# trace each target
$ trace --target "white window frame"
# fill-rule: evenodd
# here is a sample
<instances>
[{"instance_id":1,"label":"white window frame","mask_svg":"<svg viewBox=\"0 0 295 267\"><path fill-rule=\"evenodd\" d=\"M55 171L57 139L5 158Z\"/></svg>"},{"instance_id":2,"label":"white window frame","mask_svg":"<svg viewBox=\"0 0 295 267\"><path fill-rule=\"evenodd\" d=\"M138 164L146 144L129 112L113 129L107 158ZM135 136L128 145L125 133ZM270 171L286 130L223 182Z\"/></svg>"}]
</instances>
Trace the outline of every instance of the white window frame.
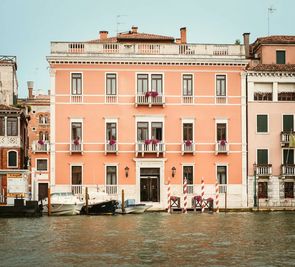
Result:
<instances>
[{"instance_id":1,"label":"white window frame","mask_svg":"<svg viewBox=\"0 0 295 267\"><path fill-rule=\"evenodd\" d=\"M287 115L292 115L293 117L293 125L295 129L295 119L295 114L289 113L283 113L281 117L281 131L283 131L283 126L284 116ZM294 133L295 130L293 129L292 129Z\"/></svg>"},{"instance_id":2,"label":"white window frame","mask_svg":"<svg viewBox=\"0 0 295 267\"><path fill-rule=\"evenodd\" d=\"M68 183L72 186L77 184L72 184L72 167L75 166L81 166L81 187L84 183L84 164L82 163L71 163L70 166L70 175L69 180L70 178L70 183Z\"/></svg>"},{"instance_id":3,"label":"white window frame","mask_svg":"<svg viewBox=\"0 0 295 267\"><path fill-rule=\"evenodd\" d=\"M108 96L118 96L118 79L119 75L118 77L118 72L105 72L105 95ZM116 94L114 95L108 95L107 92L107 75L109 74L115 74L116 76Z\"/></svg>"},{"instance_id":4,"label":"white window frame","mask_svg":"<svg viewBox=\"0 0 295 267\"><path fill-rule=\"evenodd\" d=\"M281 164L285 165L284 158L284 151L287 150L293 150L293 164L295 164L295 149L293 148L283 148L281 154L281 159L282 163Z\"/></svg>"},{"instance_id":5,"label":"white window frame","mask_svg":"<svg viewBox=\"0 0 295 267\"><path fill-rule=\"evenodd\" d=\"M223 96L217 96L217 76L225 76L226 89L225 87L226 95L224 96L225 98L226 100L224 104L227 104L228 102L228 77L227 73L215 73L215 77L214 84L215 82L214 92L215 100L215 104L221 104L216 102L217 98L218 97L223 97Z\"/></svg>"},{"instance_id":6,"label":"white window frame","mask_svg":"<svg viewBox=\"0 0 295 267\"><path fill-rule=\"evenodd\" d=\"M84 92L84 81L83 72L79 71L72 71L74 72L70 72L69 83L70 81L70 87L69 85L70 91L70 96L83 96ZM82 85L81 91L81 95L77 94L72 94L72 74L81 74L81 87Z\"/></svg>"},{"instance_id":7,"label":"white window frame","mask_svg":"<svg viewBox=\"0 0 295 267\"><path fill-rule=\"evenodd\" d=\"M119 163L109 163L105 164L105 182L104 180L105 186L111 185L106 183L107 179L107 167L116 167L116 172L117 184L116 184L118 187L119 183L119 173L118 171L119 167Z\"/></svg>"},{"instance_id":8,"label":"white window frame","mask_svg":"<svg viewBox=\"0 0 295 267\"><path fill-rule=\"evenodd\" d=\"M195 119L188 119L184 118L182 119L181 120L181 144L183 141L183 125L186 123L191 123L192 125L192 132L193 130L192 134L193 140L191 140L194 144L195 140Z\"/></svg>"},{"instance_id":9,"label":"white window frame","mask_svg":"<svg viewBox=\"0 0 295 267\"><path fill-rule=\"evenodd\" d=\"M140 122L147 122L148 124L148 129L149 139L151 139L152 129L152 122L161 122L162 124L162 142L165 143L165 121L163 116L136 116L135 123L135 136L136 142L138 142L137 137L138 137L137 128L137 123Z\"/></svg>"},{"instance_id":10,"label":"white window frame","mask_svg":"<svg viewBox=\"0 0 295 267\"><path fill-rule=\"evenodd\" d=\"M228 126L229 128L228 123L228 119L215 119L215 144L217 141L217 124L226 124L226 135L227 137L226 140L227 138L226 142L229 143L229 135Z\"/></svg>"},{"instance_id":11,"label":"white window frame","mask_svg":"<svg viewBox=\"0 0 295 267\"><path fill-rule=\"evenodd\" d=\"M143 74L148 75L148 89L150 92L151 88L151 76L154 74L162 75L162 94L160 95L165 96L165 73L163 72L135 72L135 94L137 97L138 93L137 82L137 78L138 74Z\"/></svg>"},{"instance_id":12,"label":"white window frame","mask_svg":"<svg viewBox=\"0 0 295 267\"><path fill-rule=\"evenodd\" d=\"M227 187L230 183L229 182L229 164L227 163L216 163L215 166L215 180L218 181L219 186L220 185L227 185ZM225 184L219 184L218 177L217 173L218 175L217 169L218 171L218 167L226 167L226 177L227 183Z\"/></svg>"},{"instance_id":13,"label":"white window frame","mask_svg":"<svg viewBox=\"0 0 295 267\"><path fill-rule=\"evenodd\" d=\"M269 114L267 113L257 113L256 116L256 126L255 124L256 129L255 130L257 135L268 135L270 132L269 116ZM267 117L267 132L258 132L257 126L258 118L259 115L266 115Z\"/></svg>"},{"instance_id":14,"label":"white window frame","mask_svg":"<svg viewBox=\"0 0 295 267\"><path fill-rule=\"evenodd\" d=\"M183 172L184 167L193 167L193 183L189 185L194 185L195 183L195 163L184 163L180 165L182 166L181 168L182 174L181 179L182 177L182 185L184 185L183 181L184 179L184 170Z\"/></svg>"},{"instance_id":15,"label":"white window frame","mask_svg":"<svg viewBox=\"0 0 295 267\"><path fill-rule=\"evenodd\" d=\"M189 97L191 96L187 96L183 94L184 89L183 86L183 77L186 75L192 75L192 93L191 97L194 99L195 94L194 90L195 92L195 82L194 82L195 80L194 73L182 73L181 76L181 87L180 85L181 90L181 94L182 98L185 97ZM193 102L194 104L194 101Z\"/></svg>"},{"instance_id":16,"label":"white window frame","mask_svg":"<svg viewBox=\"0 0 295 267\"><path fill-rule=\"evenodd\" d=\"M259 147L257 148L256 149L256 157L255 155L256 159L255 157L255 163L258 164L258 150L267 150L268 163L266 164L271 164L268 162L271 162L270 157L270 152L269 154L270 150L271 149L264 147Z\"/></svg>"},{"instance_id":17,"label":"white window frame","mask_svg":"<svg viewBox=\"0 0 295 267\"><path fill-rule=\"evenodd\" d=\"M286 49L276 49L275 58L275 63L273 64L278 64L277 61L277 52L285 52L285 64L287 64L287 53Z\"/></svg>"},{"instance_id":18,"label":"white window frame","mask_svg":"<svg viewBox=\"0 0 295 267\"><path fill-rule=\"evenodd\" d=\"M7 168L18 168L18 164L19 166L18 161L19 157L18 152L19 151L15 150L11 149L12 150L8 150L7 153ZM10 166L9 163L9 152L16 152L16 166Z\"/></svg>"},{"instance_id":19,"label":"white window frame","mask_svg":"<svg viewBox=\"0 0 295 267\"><path fill-rule=\"evenodd\" d=\"M105 124L104 139L106 143L107 139L106 133L107 129L107 123L116 123L116 142L118 145L119 134L118 119L116 118L105 118Z\"/></svg>"},{"instance_id":20,"label":"white window frame","mask_svg":"<svg viewBox=\"0 0 295 267\"><path fill-rule=\"evenodd\" d=\"M83 145L84 131L83 129L84 127L83 123L84 124L83 120L84 122L83 118L71 118L70 121L70 128L69 126L70 130L70 143L72 144L73 139L72 136L72 123L77 123L75 122L81 123L82 133L82 138L80 138L81 145L82 143Z\"/></svg>"},{"instance_id":21,"label":"white window frame","mask_svg":"<svg viewBox=\"0 0 295 267\"><path fill-rule=\"evenodd\" d=\"M48 159L46 158L36 158L35 160L36 172L48 172ZM38 160L46 160L47 164L46 162L46 168L47 166L46 170L38 170Z\"/></svg>"}]
</instances>

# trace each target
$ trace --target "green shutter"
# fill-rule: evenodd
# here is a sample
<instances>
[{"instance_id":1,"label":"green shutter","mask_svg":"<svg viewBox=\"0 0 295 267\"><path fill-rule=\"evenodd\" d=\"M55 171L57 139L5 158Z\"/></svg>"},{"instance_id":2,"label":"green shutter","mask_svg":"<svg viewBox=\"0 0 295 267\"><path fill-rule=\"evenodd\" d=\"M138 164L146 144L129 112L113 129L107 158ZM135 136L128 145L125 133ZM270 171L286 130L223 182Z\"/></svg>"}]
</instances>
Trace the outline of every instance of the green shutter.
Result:
<instances>
[{"instance_id":1,"label":"green shutter","mask_svg":"<svg viewBox=\"0 0 295 267\"><path fill-rule=\"evenodd\" d=\"M264 132L267 133L268 131L268 116L266 115L257 115L257 132L260 133Z\"/></svg>"},{"instance_id":2,"label":"green shutter","mask_svg":"<svg viewBox=\"0 0 295 267\"><path fill-rule=\"evenodd\" d=\"M279 64L285 64L285 51L276 51L276 63Z\"/></svg>"},{"instance_id":3,"label":"green shutter","mask_svg":"<svg viewBox=\"0 0 295 267\"><path fill-rule=\"evenodd\" d=\"M294 124L293 115L283 115L283 131L286 132L290 132L294 130Z\"/></svg>"},{"instance_id":4,"label":"green shutter","mask_svg":"<svg viewBox=\"0 0 295 267\"><path fill-rule=\"evenodd\" d=\"M264 164L268 164L268 150L266 149L258 149L257 152L257 164L259 165Z\"/></svg>"},{"instance_id":5,"label":"green shutter","mask_svg":"<svg viewBox=\"0 0 295 267\"><path fill-rule=\"evenodd\" d=\"M294 164L294 150L292 149L287 149L283 150L283 164Z\"/></svg>"}]
</instances>

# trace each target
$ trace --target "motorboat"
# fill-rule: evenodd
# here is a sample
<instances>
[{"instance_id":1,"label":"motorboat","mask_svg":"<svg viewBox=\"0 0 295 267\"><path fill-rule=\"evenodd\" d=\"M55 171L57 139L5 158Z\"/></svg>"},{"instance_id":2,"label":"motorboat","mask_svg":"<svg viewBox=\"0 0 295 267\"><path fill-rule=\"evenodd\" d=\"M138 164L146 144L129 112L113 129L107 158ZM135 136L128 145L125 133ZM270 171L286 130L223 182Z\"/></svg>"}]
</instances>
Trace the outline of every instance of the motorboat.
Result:
<instances>
[{"instance_id":1,"label":"motorboat","mask_svg":"<svg viewBox=\"0 0 295 267\"><path fill-rule=\"evenodd\" d=\"M84 201L84 205L82 209L81 214L96 215L114 215L116 210L117 205L117 201L109 198L109 195L104 192L93 192L89 194L88 203L88 211L85 202L87 201Z\"/></svg>"},{"instance_id":2,"label":"motorboat","mask_svg":"<svg viewBox=\"0 0 295 267\"><path fill-rule=\"evenodd\" d=\"M80 212L84 204L84 201L79 199L78 197L71 192L55 192L57 193L52 193L50 196L50 200L51 214L54 215L76 215L80 214ZM42 201L43 207L43 213L47 213L48 211L48 198L46 198Z\"/></svg>"},{"instance_id":3,"label":"motorboat","mask_svg":"<svg viewBox=\"0 0 295 267\"><path fill-rule=\"evenodd\" d=\"M128 199L123 203L125 204L124 208L124 212L122 209L122 205L123 204L119 203L117 209L116 208L116 213L125 214L141 214L145 212L148 209L152 207L152 205L148 205L143 203L139 203L137 204L135 203L135 199Z\"/></svg>"}]
</instances>

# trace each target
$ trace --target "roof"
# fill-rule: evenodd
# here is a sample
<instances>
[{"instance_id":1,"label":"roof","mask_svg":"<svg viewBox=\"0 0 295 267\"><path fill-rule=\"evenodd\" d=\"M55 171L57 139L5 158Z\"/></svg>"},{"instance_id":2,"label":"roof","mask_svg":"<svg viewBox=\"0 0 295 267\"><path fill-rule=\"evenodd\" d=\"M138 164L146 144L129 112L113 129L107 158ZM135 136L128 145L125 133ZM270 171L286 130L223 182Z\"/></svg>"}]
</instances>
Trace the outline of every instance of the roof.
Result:
<instances>
[{"instance_id":1,"label":"roof","mask_svg":"<svg viewBox=\"0 0 295 267\"><path fill-rule=\"evenodd\" d=\"M128 31L129 32L120 33L115 37L111 37L103 39L97 39L89 41L91 43L108 43L127 42L133 42L138 41L145 42L143 41L150 42L166 42L173 43L174 41L174 37L159 35L155 34L143 33Z\"/></svg>"},{"instance_id":2,"label":"roof","mask_svg":"<svg viewBox=\"0 0 295 267\"><path fill-rule=\"evenodd\" d=\"M0 111L5 111L9 110L10 111L20 111L21 109L15 107L2 104L0 104Z\"/></svg>"},{"instance_id":3,"label":"roof","mask_svg":"<svg viewBox=\"0 0 295 267\"><path fill-rule=\"evenodd\" d=\"M254 52L260 45L269 44L295 44L295 36L283 35L274 35L270 36L257 38L255 42L251 45Z\"/></svg>"},{"instance_id":4,"label":"roof","mask_svg":"<svg viewBox=\"0 0 295 267\"><path fill-rule=\"evenodd\" d=\"M251 67L250 67L246 70L255 71L278 71L291 72L295 72L295 64L258 64L258 65Z\"/></svg>"}]
</instances>

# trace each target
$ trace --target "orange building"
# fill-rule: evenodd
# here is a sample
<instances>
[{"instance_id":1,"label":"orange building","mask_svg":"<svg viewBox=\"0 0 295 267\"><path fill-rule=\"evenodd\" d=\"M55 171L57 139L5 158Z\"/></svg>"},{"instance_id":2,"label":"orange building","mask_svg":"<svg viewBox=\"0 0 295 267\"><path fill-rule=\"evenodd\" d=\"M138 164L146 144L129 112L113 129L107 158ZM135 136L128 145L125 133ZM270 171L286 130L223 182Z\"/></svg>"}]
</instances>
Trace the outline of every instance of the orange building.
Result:
<instances>
[{"instance_id":1,"label":"orange building","mask_svg":"<svg viewBox=\"0 0 295 267\"><path fill-rule=\"evenodd\" d=\"M50 184L52 191L72 191L78 194L84 193L86 185L90 190L104 190L114 198L120 199L121 189L125 190L126 198L134 198L138 202L152 202L155 209L164 209L167 204L167 181L171 179L172 195L179 196L183 202L183 180L187 177L189 198L201 194L201 177L205 179L205 197L214 197L216 179L220 184L221 189L220 200L221 204L233 208L247 207L246 152L246 89L245 68L248 62L245 58L244 45L228 44L197 44L187 43L186 28L180 28L180 38L138 32L138 27L132 27L131 31L119 34L115 37L108 37L108 32L102 30L98 39L84 42L51 42L51 54L47 58L50 66L51 94L50 118L51 123Z\"/></svg>"}]
</instances>

